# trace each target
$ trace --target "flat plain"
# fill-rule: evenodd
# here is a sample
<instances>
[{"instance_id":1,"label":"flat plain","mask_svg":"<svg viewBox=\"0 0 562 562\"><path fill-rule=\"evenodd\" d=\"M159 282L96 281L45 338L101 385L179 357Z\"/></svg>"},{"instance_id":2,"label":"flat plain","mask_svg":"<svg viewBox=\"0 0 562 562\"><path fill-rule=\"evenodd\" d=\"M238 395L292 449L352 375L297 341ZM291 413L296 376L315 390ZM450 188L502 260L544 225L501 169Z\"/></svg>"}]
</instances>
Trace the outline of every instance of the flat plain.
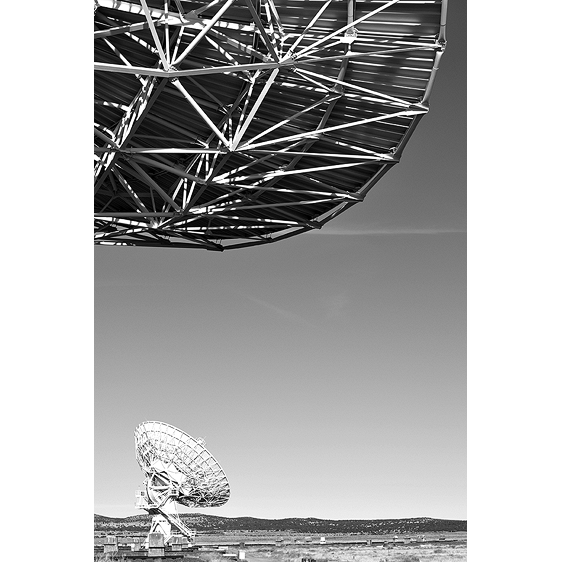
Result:
<instances>
[{"instance_id":1,"label":"flat plain","mask_svg":"<svg viewBox=\"0 0 562 562\"><path fill-rule=\"evenodd\" d=\"M216 562L224 562L243 559L247 562L467 562L467 532L449 532L447 533L429 533L423 536L407 535L326 535L323 542L319 536L307 536L299 534L260 534L256 533L246 534L235 533L229 534L198 536L195 543L200 547L192 552L185 552L185 561ZM95 561L127 560L126 553L121 549L115 558L105 557L100 553L96 555Z\"/></svg>"},{"instance_id":2,"label":"flat plain","mask_svg":"<svg viewBox=\"0 0 562 562\"><path fill-rule=\"evenodd\" d=\"M341 545L302 546L298 545L293 545L281 547L248 547L245 552L245 559L249 562L302 562L303 559L318 562L369 562L374 561L389 562L463 562L467 560L467 542L460 540L458 544L434 544L436 543L391 546ZM207 562L219 562L224 557L220 554L202 552L198 555Z\"/></svg>"}]
</instances>

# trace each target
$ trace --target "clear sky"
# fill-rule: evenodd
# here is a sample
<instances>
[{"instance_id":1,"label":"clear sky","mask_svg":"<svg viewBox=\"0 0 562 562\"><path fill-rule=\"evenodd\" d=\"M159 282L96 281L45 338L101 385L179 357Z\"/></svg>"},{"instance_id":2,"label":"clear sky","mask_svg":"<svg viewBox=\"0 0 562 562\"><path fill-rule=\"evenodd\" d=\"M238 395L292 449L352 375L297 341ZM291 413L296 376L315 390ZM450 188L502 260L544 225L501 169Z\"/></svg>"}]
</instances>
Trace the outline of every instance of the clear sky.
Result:
<instances>
[{"instance_id":1,"label":"clear sky","mask_svg":"<svg viewBox=\"0 0 562 562\"><path fill-rule=\"evenodd\" d=\"M175 425L195 437L202 437L228 474L232 497L224 507L203 511L223 516L355 518L359 519L407 517L466 518L466 32L465 1L451 1L449 10L448 43L431 99L431 109L418 126L399 163L372 189L364 202L348 210L322 229L270 245L218 253L196 250L96 247L95 254L95 513L111 516L134 515L134 491L144 477L135 460L133 430L139 422L155 419Z\"/></svg>"}]
</instances>

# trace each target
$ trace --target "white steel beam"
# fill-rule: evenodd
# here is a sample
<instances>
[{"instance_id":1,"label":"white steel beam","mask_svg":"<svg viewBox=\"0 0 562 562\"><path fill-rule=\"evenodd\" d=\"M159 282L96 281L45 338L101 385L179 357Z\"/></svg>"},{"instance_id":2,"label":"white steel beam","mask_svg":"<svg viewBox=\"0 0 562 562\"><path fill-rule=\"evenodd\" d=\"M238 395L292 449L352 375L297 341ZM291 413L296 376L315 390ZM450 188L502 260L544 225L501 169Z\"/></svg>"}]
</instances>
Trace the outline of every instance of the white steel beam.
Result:
<instances>
[{"instance_id":1,"label":"white steel beam","mask_svg":"<svg viewBox=\"0 0 562 562\"><path fill-rule=\"evenodd\" d=\"M348 29L354 27L363 21L397 3L400 0L390 0L390 1L376 9L344 26L304 48L293 55L297 59L301 57L307 52L319 46L335 36L340 35Z\"/></svg>"},{"instance_id":2,"label":"white steel beam","mask_svg":"<svg viewBox=\"0 0 562 562\"><path fill-rule=\"evenodd\" d=\"M159 37L154 25L150 12L147 5L146 0L140 0L143 8L144 13L146 18L154 41L157 49L163 66L166 71L169 69L169 62L167 59ZM167 14L165 14L166 22L168 21Z\"/></svg>"},{"instance_id":3,"label":"white steel beam","mask_svg":"<svg viewBox=\"0 0 562 562\"><path fill-rule=\"evenodd\" d=\"M104 41L115 54L117 56L122 60L125 65L130 67L132 66L128 59L115 47L112 42L105 38L104 37ZM135 74L135 77L145 86L147 79L139 74Z\"/></svg>"},{"instance_id":4,"label":"white steel beam","mask_svg":"<svg viewBox=\"0 0 562 562\"><path fill-rule=\"evenodd\" d=\"M365 119L340 125L318 129L312 131L271 140L251 145L246 145L241 148L247 150L253 149L260 146L264 146L281 142L286 142L303 138L316 138L325 133L375 122L382 121L393 118L410 117L422 113L426 113L426 110L415 109L386 114L384 115Z\"/></svg>"},{"instance_id":5,"label":"white steel beam","mask_svg":"<svg viewBox=\"0 0 562 562\"><path fill-rule=\"evenodd\" d=\"M268 79L248 115L244 121L239 123L239 126L232 143L232 150L236 150L244 134L251 123L259 108L274 82L279 72L279 68L275 68L271 73Z\"/></svg>"},{"instance_id":6,"label":"white steel beam","mask_svg":"<svg viewBox=\"0 0 562 562\"><path fill-rule=\"evenodd\" d=\"M252 0L244 0L250 12L252 17L260 32L260 36L262 39L274 61L278 62L280 60L279 55L276 50L270 39L268 34L264 27L262 22L253 5Z\"/></svg>"},{"instance_id":7,"label":"white steel beam","mask_svg":"<svg viewBox=\"0 0 562 562\"><path fill-rule=\"evenodd\" d=\"M343 80L320 74L300 68L297 73L306 75L313 76L321 80L325 80L354 90L364 92L379 98L381 102L392 102L403 107L410 107L413 103L391 96L347 82Z\"/></svg>"},{"instance_id":8,"label":"white steel beam","mask_svg":"<svg viewBox=\"0 0 562 562\"><path fill-rule=\"evenodd\" d=\"M135 161L131 159L128 162L148 184L159 193L162 198L171 205L173 209L179 212L181 209L159 185L138 165Z\"/></svg>"},{"instance_id":9,"label":"white steel beam","mask_svg":"<svg viewBox=\"0 0 562 562\"><path fill-rule=\"evenodd\" d=\"M210 29L208 34L220 39L236 49L248 55L251 55L263 61L268 60L268 57L262 53L258 51L251 46L243 43L234 39L215 29Z\"/></svg>"},{"instance_id":10,"label":"white steel beam","mask_svg":"<svg viewBox=\"0 0 562 562\"><path fill-rule=\"evenodd\" d=\"M251 174L247 176L243 176L235 179L240 181L261 179L266 180L281 176L285 177L289 175L300 174L307 174L312 172L323 171L357 166L362 165L371 164L371 160L364 160L366 161L356 162L341 163L330 165L320 166L308 168L287 170L283 168L266 172L262 172L257 174Z\"/></svg>"},{"instance_id":11,"label":"white steel beam","mask_svg":"<svg viewBox=\"0 0 562 562\"><path fill-rule=\"evenodd\" d=\"M138 154L135 154L130 157L136 161L141 162L150 166L155 167L172 173L180 177L193 181L197 183L204 183L204 180L201 178L188 173L181 169L171 165L164 163L162 163L156 160L144 157Z\"/></svg>"},{"instance_id":12,"label":"white steel beam","mask_svg":"<svg viewBox=\"0 0 562 562\"><path fill-rule=\"evenodd\" d=\"M287 52L286 57L292 57L293 54L296 48L304 38L309 30L313 27L316 22L321 16L328 6L331 4L332 0L327 0L318 11L313 18L307 25L300 35L292 44Z\"/></svg>"},{"instance_id":13,"label":"white steel beam","mask_svg":"<svg viewBox=\"0 0 562 562\"><path fill-rule=\"evenodd\" d=\"M250 145L258 139L265 135L266 135L280 127L284 126L286 124L321 105L339 97L338 94L331 93L317 102L311 105L289 117L281 121L262 132L252 138L248 140L246 144Z\"/></svg>"},{"instance_id":14,"label":"white steel beam","mask_svg":"<svg viewBox=\"0 0 562 562\"><path fill-rule=\"evenodd\" d=\"M196 37L192 40L188 46L179 56L174 59L172 63L174 66L179 64L195 47L199 42L215 24L235 0L226 0L225 4L221 7L212 19L207 22L205 26Z\"/></svg>"},{"instance_id":15,"label":"white steel beam","mask_svg":"<svg viewBox=\"0 0 562 562\"><path fill-rule=\"evenodd\" d=\"M135 191L132 188L125 179L118 171L114 169L113 173L117 178L120 183L133 200L141 212L148 213L149 211Z\"/></svg>"},{"instance_id":16,"label":"white steel beam","mask_svg":"<svg viewBox=\"0 0 562 562\"><path fill-rule=\"evenodd\" d=\"M196 111L208 125L214 133L229 150L232 148L230 141L226 139L222 133L195 100L183 86L178 79L173 79L172 83L183 95Z\"/></svg>"},{"instance_id":17,"label":"white steel beam","mask_svg":"<svg viewBox=\"0 0 562 562\"><path fill-rule=\"evenodd\" d=\"M224 149L188 149L171 147L163 148L154 147L152 148L140 148L134 147L121 149L118 147L111 148L103 147L95 147L93 152L98 153L117 151L123 154L198 154L227 154L228 152ZM110 139L105 142L112 142ZM100 131L95 131L96 135Z\"/></svg>"},{"instance_id":18,"label":"white steel beam","mask_svg":"<svg viewBox=\"0 0 562 562\"><path fill-rule=\"evenodd\" d=\"M276 155L278 154L291 155L309 156L336 159L334 158L353 159L358 159L376 161L385 161L390 159L389 155L380 153L381 154L355 154L333 153L312 152L308 151L299 152L295 151L281 151L259 150L252 150L251 153Z\"/></svg>"},{"instance_id":19,"label":"white steel beam","mask_svg":"<svg viewBox=\"0 0 562 562\"><path fill-rule=\"evenodd\" d=\"M263 70L272 69L285 66L295 66L288 60L285 61L243 64L239 65L228 65L213 67L207 67L184 70L173 70L167 71L153 68L134 66L130 67L108 63L94 63L94 70L98 71L111 72L130 74L139 74L143 75L168 78L216 74L224 74L241 72L249 70Z\"/></svg>"},{"instance_id":20,"label":"white steel beam","mask_svg":"<svg viewBox=\"0 0 562 562\"><path fill-rule=\"evenodd\" d=\"M130 109L125 114L117 126L114 135L114 144L121 149L125 147L147 113L157 97L165 85L166 81L161 81L157 86L157 80L154 77L144 84L130 105ZM118 152L111 152L103 153L94 170L95 186L94 193L100 188L116 160Z\"/></svg>"}]
</instances>

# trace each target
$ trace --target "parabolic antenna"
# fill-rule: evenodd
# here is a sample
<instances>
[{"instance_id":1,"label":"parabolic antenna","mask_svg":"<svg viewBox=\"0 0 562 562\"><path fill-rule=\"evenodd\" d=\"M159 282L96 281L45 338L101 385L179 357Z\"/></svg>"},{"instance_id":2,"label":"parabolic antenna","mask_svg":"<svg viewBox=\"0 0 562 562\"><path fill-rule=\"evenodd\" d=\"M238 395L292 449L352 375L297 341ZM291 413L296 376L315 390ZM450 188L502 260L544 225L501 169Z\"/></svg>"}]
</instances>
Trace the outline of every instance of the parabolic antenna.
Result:
<instances>
[{"instance_id":1,"label":"parabolic antenna","mask_svg":"<svg viewBox=\"0 0 562 562\"><path fill-rule=\"evenodd\" d=\"M275 241L320 227L356 203L398 162L409 137L429 108L428 101L444 48L447 0L194 0L94 0L95 90L94 96L95 234L96 244L201 248L219 251Z\"/></svg>"},{"instance_id":2,"label":"parabolic antenna","mask_svg":"<svg viewBox=\"0 0 562 562\"><path fill-rule=\"evenodd\" d=\"M137 492L137 507L148 511L153 517L150 532L159 532L163 534L166 543L173 537L171 528L173 524L192 543L196 532L185 526L177 514L176 503L189 507L209 507L222 506L230 497L230 487L226 476L220 465L206 448L203 440L194 438L182 431L166 423L155 421L148 421L140 424L135 430L135 444L137 461L145 474L144 489Z\"/></svg>"}]
</instances>

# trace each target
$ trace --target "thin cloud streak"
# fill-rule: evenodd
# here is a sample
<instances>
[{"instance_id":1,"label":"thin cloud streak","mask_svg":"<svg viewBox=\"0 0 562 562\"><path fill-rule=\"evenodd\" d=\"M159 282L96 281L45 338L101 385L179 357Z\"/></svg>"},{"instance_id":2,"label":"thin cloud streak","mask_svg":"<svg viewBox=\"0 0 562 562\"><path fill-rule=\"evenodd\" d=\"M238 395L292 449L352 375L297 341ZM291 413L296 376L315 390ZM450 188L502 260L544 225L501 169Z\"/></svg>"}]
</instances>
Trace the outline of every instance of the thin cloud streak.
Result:
<instances>
[{"instance_id":1,"label":"thin cloud streak","mask_svg":"<svg viewBox=\"0 0 562 562\"><path fill-rule=\"evenodd\" d=\"M461 229L433 228L377 228L351 229L329 227L322 229L312 231L318 234L330 235L353 236L393 235L402 234L434 234L461 233L466 233L466 230Z\"/></svg>"},{"instance_id":2,"label":"thin cloud streak","mask_svg":"<svg viewBox=\"0 0 562 562\"><path fill-rule=\"evenodd\" d=\"M243 294L244 298L245 298L272 312L277 316L290 321L296 322L302 325L309 326L313 326L306 319L299 315L288 310L279 307L273 304L268 302L246 294Z\"/></svg>"}]
</instances>

